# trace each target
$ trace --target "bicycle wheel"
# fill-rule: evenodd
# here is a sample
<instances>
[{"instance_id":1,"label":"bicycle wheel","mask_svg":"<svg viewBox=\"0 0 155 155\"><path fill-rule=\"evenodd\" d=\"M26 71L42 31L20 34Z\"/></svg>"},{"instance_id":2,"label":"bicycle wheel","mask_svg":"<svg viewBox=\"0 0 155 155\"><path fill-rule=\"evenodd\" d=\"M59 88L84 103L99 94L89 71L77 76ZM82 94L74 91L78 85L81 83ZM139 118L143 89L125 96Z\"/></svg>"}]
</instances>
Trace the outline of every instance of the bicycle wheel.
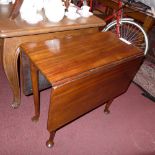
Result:
<instances>
[{"instance_id":1,"label":"bicycle wheel","mask_svg":"<svg viewBox=\"0 0 155 155\"><path fill-rule=\"evenodd\" d=\"M138 24L132 20L122 19L120 21L120 33L119 35L121 40L127 43L128 44L132 44L136 47L140 48L144 53L145 56L148 50L148 38L146 33L142 27ZM111 31L116 34L116 21L114 21L110 23L102 30L102 32L105 31Z\"/></svg>"}]
</instances>

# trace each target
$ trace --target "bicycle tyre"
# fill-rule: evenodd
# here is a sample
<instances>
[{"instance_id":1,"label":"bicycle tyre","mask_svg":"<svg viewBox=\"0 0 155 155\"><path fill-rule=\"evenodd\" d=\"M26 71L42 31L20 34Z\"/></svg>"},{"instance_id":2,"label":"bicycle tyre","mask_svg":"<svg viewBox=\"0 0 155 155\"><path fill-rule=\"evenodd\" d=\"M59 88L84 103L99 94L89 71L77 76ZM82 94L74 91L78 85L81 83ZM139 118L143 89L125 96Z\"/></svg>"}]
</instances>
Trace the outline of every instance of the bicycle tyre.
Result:
<instances>
[{"instance_id":1,"label":"bicycle tyre","mask_svg":"<svg viewBox=\"0 0 155 155\"><path fill-rule=\"evenodd\" d=\"M146 55L148 50L148 38L146 33L142 27L138 24L132 20L122 19L120 21L120 39L129 44L131 44L141 49L144 53L144 55ZM107 25L102 31L102 32L107 31L111 31L116 34L116 20L112 22Z\"/></svg>"}]
</instances>

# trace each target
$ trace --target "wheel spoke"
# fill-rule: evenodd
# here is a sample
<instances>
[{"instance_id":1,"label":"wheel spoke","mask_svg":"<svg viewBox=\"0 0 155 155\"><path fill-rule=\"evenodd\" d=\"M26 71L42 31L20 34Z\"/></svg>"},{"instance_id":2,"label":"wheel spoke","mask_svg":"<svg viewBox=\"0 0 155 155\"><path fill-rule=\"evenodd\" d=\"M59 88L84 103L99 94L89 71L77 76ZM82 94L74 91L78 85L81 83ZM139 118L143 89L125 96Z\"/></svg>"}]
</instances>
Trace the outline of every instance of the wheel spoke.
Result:
<instances>
[{"instance_id":1,"label":"wheel spoke","mask_svg":"<svg viewBox=\"0 0 155 155\"><path fill-rule=\"evenodd\" d=\"M124 40L126 42L130 43L139 48L146 53L148 48L148 40L147 36L145 32L138 24L133 21L127 21L129 20L125 21L123 21L125 20L121 21L120 28L120 38L123 38L120 40ZM110 24L108 28L108 25L106 31L110 31L114 33L115 35L116 33L116 22L115 22L111 24Z\"/></svg>"}]
</instances>

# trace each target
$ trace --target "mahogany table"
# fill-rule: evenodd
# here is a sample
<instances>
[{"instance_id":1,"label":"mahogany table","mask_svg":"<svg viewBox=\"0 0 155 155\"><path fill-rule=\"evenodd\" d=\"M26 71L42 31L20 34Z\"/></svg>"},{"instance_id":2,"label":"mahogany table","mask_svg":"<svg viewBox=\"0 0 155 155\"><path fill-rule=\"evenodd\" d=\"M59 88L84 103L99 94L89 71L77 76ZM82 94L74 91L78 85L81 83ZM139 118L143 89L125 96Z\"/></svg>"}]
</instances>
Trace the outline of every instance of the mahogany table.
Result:
<instances>
[{"instance_id":1,"label":"mahogany table","mask_svg":"<svg viewBox=\"0 0 155 155\"><path fill-rule=\"evenodd\" d=\"M4 56L2 58L4 70L13 92L13 101L12 106L17 108L20 104L20 90L18 72L17 65L17 61L20 51L21 50L18 50L20 44L26 42L39 41L49 39L56 37L62 38L63 37L69 35L67 36L78 35L84 35L90 33L92 33L98 31L98 27L101 26L106 25L104 21L94 16L92 16L88 18L80 18L76 20L70 20L65 17L63 20L58 23L52 23L48 22L46 18L41 22L37 24L31 25L24 22L20 17L20 14L16 19L12 20L11 21L8 17L12 6L10 5L0 5L0 45L2 45L3 49L1 52L0 56Z\"/></svg>"},{"instance_id":2,"label":"mahogany table","mask_svg":"<svg viewBox=\"0 0 155 155\"><path fill-rule=\"evenodd\" d=\"M99 33L90 34L86 36L66 37L62 39L55 38L55 39L38 42L26 43L21 45L22 51L27 55L30 60L32 83L34 96L35 112L34 120L38 120L40 113L40 109L38 85L38 70L42 73L52 85L50 103L48 113L47 128L50 133L50 137L47 142L47 146L50 147L54 144L53 139L56 131L61 127L97 107L105 103L106 103L105 112L109 112L108 109L113 99L126 91L139 68L144 57L143 52L131 45L128 45L118 39L115 35L110 32L97 32Z\"/></svg>"}]
</instances>

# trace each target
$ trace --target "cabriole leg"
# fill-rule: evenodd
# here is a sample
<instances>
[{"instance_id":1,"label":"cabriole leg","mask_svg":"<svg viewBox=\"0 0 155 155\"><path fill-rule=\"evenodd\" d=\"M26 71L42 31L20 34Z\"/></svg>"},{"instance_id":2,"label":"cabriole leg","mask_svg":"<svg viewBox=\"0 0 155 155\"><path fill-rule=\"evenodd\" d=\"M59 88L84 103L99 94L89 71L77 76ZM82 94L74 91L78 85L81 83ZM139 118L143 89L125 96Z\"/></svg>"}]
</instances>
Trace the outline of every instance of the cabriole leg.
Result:
<instances>
[{"instance_id":1,"label":"cabriole leg","mask_svg":"<svg viewBox=\"0 0 155 155\"><path fill-rule=\"evenodd\" d=\"M50 132L50 136L46 143L46 145L48 148L52 148L54 144L54 137L56 132L55 131L51 131L53 132Z\"/></svg>"},{"instance_id":2,"label":"cabriole leg","mask_svg":"<svg viewBox=\"0 0 155 155\"><path fill-rule=\"evenodd\" d=\"M20 104L21 100L20 92L19 81L18 73L17 62L19 54L19 50L17 48L16 40L10 39L12 38L6 38L8 39L4 39L3 48L3 55L2 53L3 59L3 64L4 70L8 80L13 93L13 101L11 105L14 108L18 108Z\"/></svg>"}]
</instances>

